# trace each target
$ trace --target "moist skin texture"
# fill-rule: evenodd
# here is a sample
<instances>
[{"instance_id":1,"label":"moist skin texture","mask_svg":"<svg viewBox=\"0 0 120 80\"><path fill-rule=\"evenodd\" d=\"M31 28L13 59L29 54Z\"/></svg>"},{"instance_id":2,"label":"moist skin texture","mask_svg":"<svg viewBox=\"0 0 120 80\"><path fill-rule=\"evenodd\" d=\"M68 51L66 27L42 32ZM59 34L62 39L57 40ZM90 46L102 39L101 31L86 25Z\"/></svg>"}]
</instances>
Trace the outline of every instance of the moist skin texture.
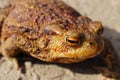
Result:
<instances>
[{"instance_id":1,"label":"moist skin texture","mask_svg":"<svg viewBox=\"0 0 120 80\"><path fill-rule=\"evenodd\" d=\"M111 55L115 62L110 62L111 58L108 58L108 60L106 60L107 55L102 60L106 61L107 67L113 66L118 61L114 58L117 57L110 52L109 54L109 49L105 46L107 42L106 40L101 37L102 32L103 34L103 29L102 24L98 21L92 21L90 18L82 16L76 11L72 8L61 1L57 0L18 0L20 1L15 0L13 3L9 3L5 8L0 10L0 14L1 40L1 51L3 55L4 56L10 60L11 60L16 64L16 68L20 66L17 64L17 60L13 57L16 55L21 52L23 52L28 55L30 55L41 60L49 62L71 63L75 62L79 62L95 56L101 52L105 52L103 54L107 51L109 55Z\"/></svg>"}]
</instances>

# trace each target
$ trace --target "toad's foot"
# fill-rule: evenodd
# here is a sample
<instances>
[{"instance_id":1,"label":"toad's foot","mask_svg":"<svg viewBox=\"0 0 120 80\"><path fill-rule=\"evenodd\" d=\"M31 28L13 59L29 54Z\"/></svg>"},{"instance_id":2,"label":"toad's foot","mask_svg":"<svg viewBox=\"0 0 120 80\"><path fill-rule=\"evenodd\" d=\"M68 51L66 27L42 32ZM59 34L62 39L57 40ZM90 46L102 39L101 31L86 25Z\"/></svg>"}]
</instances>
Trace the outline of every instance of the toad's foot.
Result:
<instances>
[{"instance_id":1,"label":"toad's foot","mask_svg":"<svg viewBox=\"0 0 120 80\"><path fill-rule=\"evenodd\" d=\"M18 60L15 58L10 58L12 57L8 58L10 62L11 61L15 67L15 69L19 70L17 69L21 68L19 66Z\"/></svg>"},{"instance_id":2,"label":"toad's foot","mask_svg":"<svg viewBox=\"0 0 120 80\"><path fill-rule=\"evenodd\" d=\"M15 46L14 41L15 40L11 37L13 36L10 37L4 41L2 39L1 42L1 48L2 54L6 59L7 60L8 60L14 64L16 69L19 69L19 65L17 60L14 56L18 54L19 52L19 50L17 46Z\"/></svg>"},{"instance_id":3,"label":"toad's foot","mask_svg":"<svg viewBox=\"0 0 120 80\"><path fill-rule=\"evenodd\" d=\"M102 67L94 66L94 69L99 72L101 73L101 77L100 80L120 80L120 72L118 71L112 70L107 67Z\"/></svg>"},{"instance_id":4,"label":"toad's foot","mask_svg":"<svg viewBox=\"0 0 120 80\"><path fill-rule=\"evenodd\" d=\"M101 73L103 77L102 78L101 80L120 80L120 68L119 61L117 57L116 53L113 47L112 46L111 42L105 39L105 47L102 53L101 52L102 59L105 63L105 66L103 67L98 66L94 66L94 69Z\"/></svg>"}]
</instances>

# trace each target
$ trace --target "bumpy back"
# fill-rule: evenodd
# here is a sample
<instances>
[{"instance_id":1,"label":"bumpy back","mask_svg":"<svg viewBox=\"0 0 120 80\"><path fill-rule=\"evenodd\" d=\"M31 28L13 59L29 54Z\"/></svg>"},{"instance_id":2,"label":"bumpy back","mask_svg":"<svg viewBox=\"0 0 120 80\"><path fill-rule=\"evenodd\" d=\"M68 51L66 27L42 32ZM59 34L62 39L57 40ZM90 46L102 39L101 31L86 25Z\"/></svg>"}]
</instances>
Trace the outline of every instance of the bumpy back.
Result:
<instances>
[{"instance_id":1,"label":"bumpy back","mask_svg":"<svg viewBox=\"0 0 120 80\"><path fill-rule=\"evenodd\" d=\"M3 37L4 40L12 34L14 34L16 32L22 33L25 32L21 30L21 28L24 29L22 28L26 29L25 28L30 30L34 32L35 29L39 29L49 24L51 24L55 22L64 23L65 27L66 25L67 27L68 23L74 25L73 23L80 14L79 14L73 9L61 1L57 0L20 0L13 3L13 5L15 5L13 9L11 11L7 17L4 22L2 33ZM29 36L31 36L30 34Z\"/></svg>"}]
</instances>

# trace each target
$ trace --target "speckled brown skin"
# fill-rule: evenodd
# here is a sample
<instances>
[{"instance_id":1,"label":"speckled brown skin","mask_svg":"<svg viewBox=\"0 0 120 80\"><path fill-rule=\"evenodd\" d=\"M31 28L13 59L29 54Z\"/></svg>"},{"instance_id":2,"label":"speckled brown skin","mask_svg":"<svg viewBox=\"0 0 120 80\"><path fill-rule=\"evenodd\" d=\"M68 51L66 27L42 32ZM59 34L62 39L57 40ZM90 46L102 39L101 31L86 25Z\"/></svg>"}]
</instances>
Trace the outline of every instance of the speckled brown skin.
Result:
<instances>
[{"instance_id":1,"label":"speckled brown skin","mask_svg":"<svg viewBox=\"0 0 120 80\"><path fill-rule=\"evenodd\" d=\"M32 56L45 61L56 62L69 63L82 61L89 58L94 56L100 51L103 49L103 40L101 36L100 37L100 33L102 29L100 22L94 22L88 18L82 16L73 9L62 2L60 1L56 1L52 0L48 2L49 1L38 1L26 0L16 3L16 4L7 17L4 21L4 22L1 35L1 40L3 48L2 47L4 53L10 56L14 55L18 49L24 51L28 54ZM69 41L65 40L69 37L69 38L73 38L76 37L81 42L79 43L66 43ZM74 46L71 46L75 44L78 44ZM9 41L9 46L8 44Z\"/></svg>"},{"instance_id":2,"label":"speckled brown skin","mask_svg":"<svg viewBox=\"0 0 120 80\"><path fill-rule=\"evenodd\" d=\"M49 62L55 62L68 63L79 62L95 56L104 50L104 39L101 37L102 31L103 33L103 28L100 22L96 21L93 21L87 17L82 16L77 12L73 9L61 1L55 0L20 0L9 4L9 8L2 9L0 13L0 20L1 24L0 27L2 28L1 33L1 40L2 54L6 57L14 60L12 61L16 63L16 59L12 57L16 55L21 51L25 52L28 55L30 55L41 60ZM112 61L108 66L109 68L109 65L113 65ZM112 55L113 59L116 56ZM111 61L110 60L109 58L107 62ZM105 52L102 54L106 54ZM105 47L107 50L108 48Z\"/></svg>"}]
</instances>

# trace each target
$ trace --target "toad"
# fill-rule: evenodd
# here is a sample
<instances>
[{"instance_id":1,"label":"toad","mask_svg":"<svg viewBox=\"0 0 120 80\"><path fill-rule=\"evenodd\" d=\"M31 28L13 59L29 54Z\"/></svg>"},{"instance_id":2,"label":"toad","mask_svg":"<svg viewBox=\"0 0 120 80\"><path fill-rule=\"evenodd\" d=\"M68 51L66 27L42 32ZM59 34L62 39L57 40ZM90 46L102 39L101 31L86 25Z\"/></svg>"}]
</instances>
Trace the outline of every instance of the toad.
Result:
<instances>
[{"instance_id":1,"label":"toad","mask_svg":"<svg viewBox=\"0 0 120 80\"><path fill-rule=\"evenodd\" d=\"M11 2L6 6L6 7L0 10L0 25L1 35L0 33L1 39L1 52L3 56L14 63L15 63L16 68L20 68L19 67L17 60L15 56L21 52L41 60L48 62L72 63L76 62L80 62L96 56L100 54L103 60L106 64L106 67L95 67L98 71L102 71L103 74L107 76L118 77L118 74L115 74L114 70L118 64L117 56L114 54L114 50L110 41L102 37L103 29L101 22L97 21L92 21L90 18L83 16L72 8L64 3L64 2L57 0L16 0Z\"/></svg>"}]
</instances>

